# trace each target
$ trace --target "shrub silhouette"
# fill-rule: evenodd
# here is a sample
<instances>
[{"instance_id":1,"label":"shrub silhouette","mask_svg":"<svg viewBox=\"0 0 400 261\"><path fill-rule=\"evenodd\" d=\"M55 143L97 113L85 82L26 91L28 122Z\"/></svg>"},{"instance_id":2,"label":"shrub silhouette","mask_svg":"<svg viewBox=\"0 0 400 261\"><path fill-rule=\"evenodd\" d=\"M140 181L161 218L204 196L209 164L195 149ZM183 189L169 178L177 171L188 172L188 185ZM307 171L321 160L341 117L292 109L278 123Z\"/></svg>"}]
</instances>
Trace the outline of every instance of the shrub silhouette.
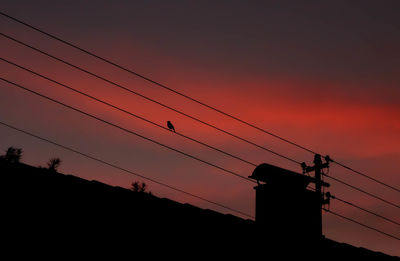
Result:
<instances>
[{"instance_id":1,"label":"shrub silhouette","mask_svg":"<svg viewBox=\"0 0 400 261\"><path fill-rule=\"evenodd\" d=\"M16 163L20 162L21 156L22 158L22 153L23 153L22 149L18 148L14 148L13 145L6 150L6 154L3 156L1 158L8 162L12 163Z\"/></svg>"},{"instance_id":2,"label":"shrub silhouette","mask_svg":"<svg viewBox=\"0 0 400 261\"><path fill-rule=\"evenodd\" d=\"M52 172L57 172L57 170L61 163L62 162L60 158L52 158L48 161L47 166L48 164L48 170L50 170Z\"/></svg>"},{"instance_id":3,"label":"shrub silhouette","mask_svg":"<svg viewBox=\"0 0 400 261\"><path fill-rule=\"evenodd\" d=\"M147 187L146 183L142 182L140 185L140 183L136 181L137 182L132 182L131 187L130 189L134 192L137 192L142 193L146 192L147 188Z\"/></svg>"}]
</instances>

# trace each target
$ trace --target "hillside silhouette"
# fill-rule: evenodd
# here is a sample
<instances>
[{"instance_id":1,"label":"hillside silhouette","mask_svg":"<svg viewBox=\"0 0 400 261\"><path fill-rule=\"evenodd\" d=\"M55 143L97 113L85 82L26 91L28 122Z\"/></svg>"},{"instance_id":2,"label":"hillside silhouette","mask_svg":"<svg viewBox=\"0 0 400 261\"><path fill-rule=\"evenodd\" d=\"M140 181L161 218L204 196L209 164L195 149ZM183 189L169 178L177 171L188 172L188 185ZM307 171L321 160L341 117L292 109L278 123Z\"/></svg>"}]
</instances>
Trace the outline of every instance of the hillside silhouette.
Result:
<instances>
[{"instance_id":1,"label":"hillside silhouette","mask_svg":"<svg viewBox=\"0 0 400 261\"><path fill-rule=\"evenodd\" d=\"M67 175L43 168L38 168L18 162L10 162L2 158L0 162L0 174L3 202L2 210L4 233L5 237L28 237L33 239L29 244L36 244L35 240L41 239L40 244L49 245L55 243L68 245L67 249L73 250L67 242L107 243L110 247L117 242L123 242L135 249L145 248L159 251L168 249L169 253L191 253L186 257L191 259L202 253L223 255L227 257L234 257L240 254L249 257L257 257L261 254L268 260L276 260L273 256L328 260L335 260L341 258L363 260L400 260L399 258L337 242L324 238L318 241L312 241L305 235L303 240L294 240L289 236L276 237L276 230L272 238L267 228L260 229L254 221L220 213L207 209L203 209L187 204L183 204L164 198L160 198L150 193L134 191L124 188L111 186L97 181L90 181L71 175ZM274 224L275 230L283 224Z\"/></svg>"}]
</instances>

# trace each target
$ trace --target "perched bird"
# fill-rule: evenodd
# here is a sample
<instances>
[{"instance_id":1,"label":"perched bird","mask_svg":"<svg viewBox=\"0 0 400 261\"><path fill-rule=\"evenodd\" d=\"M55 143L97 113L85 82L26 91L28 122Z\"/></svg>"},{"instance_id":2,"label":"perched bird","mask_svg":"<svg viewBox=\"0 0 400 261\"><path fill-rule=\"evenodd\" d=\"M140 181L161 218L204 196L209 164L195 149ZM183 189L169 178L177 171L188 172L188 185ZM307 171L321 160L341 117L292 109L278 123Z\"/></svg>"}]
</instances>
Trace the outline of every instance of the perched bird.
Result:
<instances>
[{"instance_id":1,"label":"perched bird","mask_svg":"<svg viewBox=\"0 0 400 261\"><path fill-rule=\"evenodd\" d=\"M171 130L175 132L175 129L173 125L170 121L167 121L167 127Z\"/></svg>"}]
</instances>

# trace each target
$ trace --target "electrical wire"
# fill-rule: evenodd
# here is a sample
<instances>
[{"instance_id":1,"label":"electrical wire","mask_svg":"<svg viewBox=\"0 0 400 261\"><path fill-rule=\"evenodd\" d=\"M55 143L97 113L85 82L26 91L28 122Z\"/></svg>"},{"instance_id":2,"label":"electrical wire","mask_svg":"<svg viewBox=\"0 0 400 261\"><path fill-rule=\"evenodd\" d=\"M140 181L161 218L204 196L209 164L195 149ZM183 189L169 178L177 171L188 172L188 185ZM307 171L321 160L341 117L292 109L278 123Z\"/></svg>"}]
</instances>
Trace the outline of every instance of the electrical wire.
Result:
<instances>
[{"instance_id":1,"label":"electrical wire","mask_svg":"<svg viewBox=\"0 0 400 261\"><path fill-rule=\"evenodd\" d=\"M331 199L335 199L341 202L346 204L363 211L368 213L385 220L396 225L399 225L400 227L400 223L398 222L381 215L366 209L348 201L338 198L335 194L335 196L330 196ZM312 191L316 192L316 190L308 185L307 188L308 189ZM330 208L326 209L324 210L330 210L328 209ZM325 195L324 193L323 195Z\"/></svg>"},{"instance_id":2,"label":"electrical wire","mask_svg":"<svg viewBox=\"0 0 400 261\"><path fill-rule=\"evenodd\" d=\"M334 160L332 162L342 167L355 173L373 181L389 188L395 191L400 192L400 189L383 182L377 179L363 173L345 165L341 163Z\"/></svg>"},{"instance_id":3,"label":"electrical wire","mask_svg":"<svg viewBox=\"0 0 400 261\"><path fill-rule=\"evenodd\" d=\"M49 33L23 21L5 13L0 11L0 14L14 21L34 30L51 38L76 49L109 64L143 79L147 81L172 92L183 97L215 111L221 114L231 118L244 124L267 134L299 148L314 154L320 154L312 150L273 133L262 128L258 127L253 124L232 115L189 96L167 86L134 71L116 63L109 60L68 41L62 39L54 35ZM334 161L336 164L364 177L369 179L398 192L400 192L399 188L392 186L379 180L336 161ZM273 152L269 151L278 156L283 156Z\"/></svg>"},{"instance_id":4,"label":"electrical wire","mask_svg":"<svg viewBox=\"0 0 400 261\"><path fill-rule=\"evenodd\" d=\"M121 108L117 106L83 92L76 89L70 86L50 78L44 75L22 66L1 57L0 56L0 60L26 71L37 76L47 80L60 86L67 89L91 99L108 106L119 111L151 124L158 127L170 132L168 128L157 123L149 120L143 117ZM199 144L214 150L241 161L245 163L253 166L257 166L257 164L251 162L220 149L217 148L195 139L185 135L179 132L175 131L176 134Z\"/></svg>"},{"instance_id":5,"label":"electrical wire","mask_svg":"<svg viewBox=\"0 0 400 261\"><path fill-rule=\"evenodd\" d=\"M363 193L369 196L379 200L397 208L400 208L400 205L398 205L392 202L377 196L373 194L359 188L334 177L327 175L325 175L326 177L344 185L358 191Z\"/></svg>"},{"instance_id":6,"label":"electrical wire","mask_svg":"<svg viewBox=\"0 0 400 261\"><path fill-rule=\"evenodd\" d=\"M84 156L113 167L132 174L140 177L155 183L169 188L202 200L235 212L244 215L248 217L255 218L250 215L215 202L206 199L179 189L173 187L149 178L131 171L122 168L91 156L69 148L65 146L40 137L17 128L5 123L0 122L0 124L19 131L29 135L51 143L58 146ZM13 85L23 89L47 99L57 103L66 107L82 113L89 116L90 114L84 112L65 104L31 90L2 78L0 79ZM400 240L400 238L384 232L375 228L368 226L357 221L344 216L334 212L330 210L324 209L326 211L337 216L365 227L395 239ZM95 116L91 115L91 117L101 121L105 123L105 121ZM113 126L115 124L109 123ZM132 132L127 130L130 134ZM125 128L119 127L121 129Z\"/></svg>"},{"instance_id":7,"label":"electrical wire","mask_svg":"<svg viewBox=\"0 0 400 261\"><path fill-rule=\"evenodd\" d=\"M139 73L125 67L109 60L79 46L68 41L62 39L56 36L31 25L16 18L4 13L0 11L0 14L6 17L32 29L51 38L76 49L100 60L113 66L136 76L158 86L174 93L208 108L228 117L240 122L274 137L314 154L318 154L317 153L307 148L273 133L241 119L198 100L169 87Z\"/></svg>"},{"instance_id":8,"label":"electrical wire","mask_svg":"<svg viewBox=\"0 0 400 261\"><path fill-rule=\"evenodd\" d=\"M2 12L0 14L25 25L35 30L45 34L55 39L89 54L106 62L110 62L109 61L86 50L54 36L30 25L21 21ZM400 192L400 190L383 182L382 182L363 173L355 170L337 161L332 161L336 164L349 170L372 180L380 184L392 189ZM80 68L62 60L46 53L38 49L21 42L13 38L1 33L1 35L11 40L15 41L39 52L73 67L82 70ZM266 150L276 155L287 159L295 163L299 164L301 162L294 160L263 147ZM232 116L228 114L201 102L199 103L203 105L212 109L215 109L221 113L227 116ZM378 199L396 207L400 207L399 206L388 201L378 198ZM273 135L293 145L298 145L280 137L281 136ZM297 146L315 154L317 153L301 146ZM246 124L248 123L233 116L234 119ZM353 188L355 187L336 179L336 181L340 182ZM271 135L268 131L262 130L255 126L251 126L254 127ZM372 194L366 192L356 188L356 189L371 196ZM148 78L144 77L151 82L158 84L158 83ZM244 140L249 143L258 147L260 146L251 142ZM102 77L99 79L105 80L115 85L115 84L109 81ZM211 127L215 127L208 124L204 122L200 121L202 123L207 125ZM84 71L98 78L98 76L86 71ZM196 120L198 120L188 115L182 114ZM229 134L225 131L218 128L216 129ZM235 138L243 139L234 135ZM118 67L118 65L114 63L112 64ZM198 102L198 100L194 99L192 100ZM127 68L119 68L125 70ZM191 96L187 98L192 99ZM140 77L142 75L137 75ZM376 198L376 196L372 196Z\"/></svg>"},{"instance_id":9,"label":"electrical wire","mask_svg":"<svg viewBox=\"0 0 400 261\"><path fill-rule=\"evenodd\" d=\"M317 153L296 143L290 141L278 135L272 133L256 126L252 124L240 119L228 113L226 113L216 108L206 104L196 99L175 90L142 75L99 56L93 53L61 39L30 25L10 16L0 12L4 16L23 24L52 38L62 42L68 45L99 59L116 67L123 70L133 74L143 79L161 87L181 96L193 101L201 105L213 110L247 125L281 140L314 154L318 154ZM367 175L343 164L336 161L332 161L340 166L365 177L399 192L400 192L400 189L396 188ZM354 220L333 212L329 210L325 210L328 212L335 215L368 228L385 235L395 239L400 240L400 238L394 236L366 225ZM377 214L364 209L353 204L349 202L336 198L338 200L351 205L367 212L375 215L385 219L393 223L400 224ZM371 194L361 190L357 188L332 177L326 176L333 179L336 181L351 187L369 195L372 196ZM399 207L399 206L382 199L378 198L383 201L394 206ZM299 162L288 159L296 163L300 163ZM216 204L215 203L208 201L210 203ZM247 214L241 213L247 216ZM275 154L274 152L271 153Z\"/></svg>"},{"instance_id":10,"label":"electrical wire","mask_svg":"<svg viewBox=\"0 0 400 261\"><path fill-rule=\"evenodd\" d=\"M336 196L331 196L332 199L335 199L351 206L358 209L376 216L387 221L392 223L396 225L400 225L400 223L371 211L361 207L355 204L341 199ZM322 208L323 210L332 214L338 216L347 220L355 223L368 228L375 231L395 239L400 239L395 236L391 235L372 227L366 225L352 219L343 216L332 211L328 208ZM307 186L307 189L309 189L312 191L317 192L314 188Z\"/></svg>"},{"instance_id":11,"label":"electrical wire","mask_svg":"<svg viewBox=\"0 0 400 261\"><path fill-rule=\"evenodd\" d=\"M255 143L232 133L224 130L216 126L206 122L200 119L190 115L180 110L174 108L170 106L164 104L156 100L141 94L126 87L99 75L82 68L66 61L48 53L30 45L16 39L10 36L0 32L0 35L19 44L38 52L44 55L62 63L83 72L117 87L123 90L147 100L157 104L161 106L184 116L221 132L242 141L259 148L264 150L277 156L285 159L299 165L302 163L298 161L276 152L261 145Z\"/></svg>"},{"instance_id":12,"label":"electrical wire","mask_svg":"<svg viewBox=\"0 0 400 261\"><path fill-rule=\"evenodd\" d=\"M156 123L147 120L139 116L135 115L120 108L103 101L79 91L75 89L47 77L43 75L26 68L16 64L3 58L0 58L2 60L17 67L32 73L43 78L62 86L71 90L79 93L85 96L105 104L112 107L129 114L139 118L169 131L168 129ZM383 199L364 191L360 192L366 193L371 196L390 204L396 207L400 207L393 203ZM354 187L342 181L326 175L324 175L337 181L341 183L356 189L360 191L360 189ZM209 145L201 143L202 144L206 146L210 147ZM219 151L220 150L215 148L215 149ZM243 160L241 160L245 162L247 161ZM255 164L250 163L250 164L255 165ZM236 156L231 155L234 157Z\"/></svg>"},{"instance_id":13,"label":"electrical wire","mask_svg":"<svg viewBox=\"0 0 400 261\"><path fill-rule=\"evenodd\" d=\"M35 138L46 142L64 149L74 153L106 165L133 175L149 181L151 182L167 188L187 195L201 200L214 205L234 212L250 218L255 218L254 216L232 208L216 202L194 194L172 186L162 182L156 180L126 169L119 166L95 157L72 148L53 141L39 136L27 131L13 126L4 122L0 121L0 124L9 128L25 134Z\"/></svg>"},{"instance_id":14,"label":"electrical wire","mask_svg":"<svg viewBox=\"0 0 400 261\"><path fill-rule=\"evenodd\" d=\"M400 226L400 223L388 218L376 213L361 207L355 204L345 200L341 199L336 196L332 197L332 198L358 209L368 213L385 220L394 224Z\"/></svg>"},{"instance_id":15,"label":"electrical wire","mask_svg":"<svg viewBox=\"0 0 400 261\"><path fill-rule=\"evenodd\" d=\"M163 147L171 150L183 155L201 162L235 176L244 180L249 181L256 184L256 181L243 176L237 173L219 166L182 151L159 142L152 139L144 136L133 131L120 126L81 110L44 95L38 92L32 90L23 86L10 81L0 77L0 79L14 86L31 93L46 99L55 103L61 105L74 111L78 112L91 118L99 121L128 133L136 136L156 144Z\"/></svg>"},{"instance_id":16,"label":"electrical wire","mask_svg":"<svg viewBox=\"0 0 400 261\"><path fill-rule=\"evenodd\" d=\"M400 238L391 234L384 232L371 226L367 225L355 220L342 215L327 209L324 209L326 212L341 218L359 225L374 231L386 236L400 241Z\"/></svg>"}]
</instances>

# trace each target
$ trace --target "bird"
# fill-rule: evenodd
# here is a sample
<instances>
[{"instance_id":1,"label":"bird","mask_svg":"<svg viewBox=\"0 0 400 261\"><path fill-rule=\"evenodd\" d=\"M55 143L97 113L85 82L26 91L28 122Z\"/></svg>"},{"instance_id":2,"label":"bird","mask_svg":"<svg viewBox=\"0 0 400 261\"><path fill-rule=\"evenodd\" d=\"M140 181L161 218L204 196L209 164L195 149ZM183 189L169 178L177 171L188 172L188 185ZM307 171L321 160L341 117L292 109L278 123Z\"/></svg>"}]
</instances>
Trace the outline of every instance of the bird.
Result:
<instances>
[{"instance_id":1,"label":"bird","mask_svg":"<svg viewBox=\"0 0 400 261\"><path fill-rule=\"evenodd\" d=\"M170 130L175 132L175 129L173 125L170 121L167 121L167 126Z\"/></svg>"}]
</instances>

